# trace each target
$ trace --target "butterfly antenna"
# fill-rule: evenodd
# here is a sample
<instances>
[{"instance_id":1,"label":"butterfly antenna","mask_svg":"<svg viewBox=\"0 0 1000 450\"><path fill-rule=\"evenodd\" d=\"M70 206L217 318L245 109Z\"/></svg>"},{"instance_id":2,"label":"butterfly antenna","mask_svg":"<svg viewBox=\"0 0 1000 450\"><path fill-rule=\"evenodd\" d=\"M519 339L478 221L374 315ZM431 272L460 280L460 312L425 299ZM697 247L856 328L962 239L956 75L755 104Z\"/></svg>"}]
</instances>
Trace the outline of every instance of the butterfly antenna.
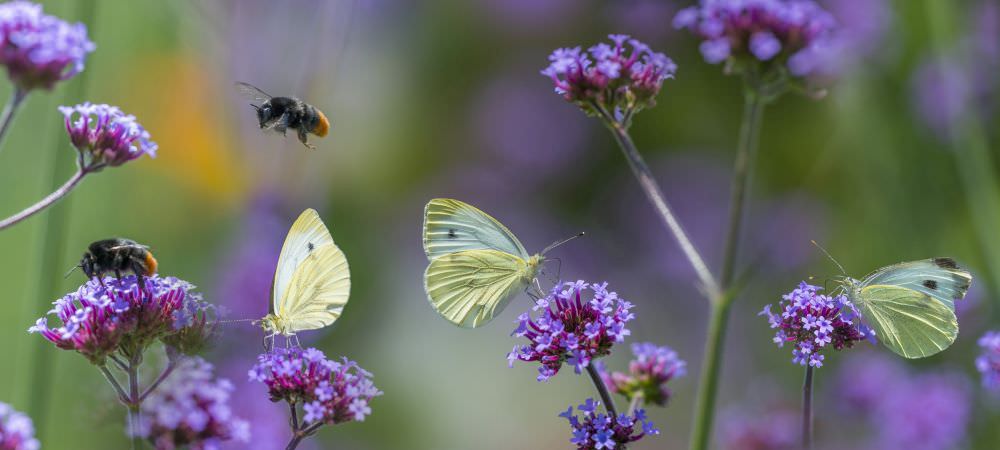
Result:
<instances>
[{"instance_id":1,"label":"butterfly antenna","mask_svg":"<svg viewBox=\"0 0 1000 450\"><path fill-rule=\"evenodd\" d=\"M216 322L218 324L241 323L239 322L252 322L255 326L259 321L260 323L260 319L232 319L230 320L221 320Z\"/></svg>"},{"instance_id":2,"label":"butterfly antenna","mask_svg":"<svg viewBox=\"0 0 1000 450\"><path fill-rule=\"evenodd\" d=\"M585 232L580 232L578 234L560 241L555 242L544 249L542 252L543 255L547 253L553 249L577 238L585 235Z\"/></svg>"},{"instance_id":3,"label":"butterfly antenna","mask_svg":"<svg viewBox=\"0 0 1000 450\"><path fill-rule=\"evenodd\" d=\"M840 270L844 276L847 276L847 272L839 262L834 258L832 256L827 250L818 244L815 240L811 240L811 243L824 253Z\"/></svg>"}]
</instances>

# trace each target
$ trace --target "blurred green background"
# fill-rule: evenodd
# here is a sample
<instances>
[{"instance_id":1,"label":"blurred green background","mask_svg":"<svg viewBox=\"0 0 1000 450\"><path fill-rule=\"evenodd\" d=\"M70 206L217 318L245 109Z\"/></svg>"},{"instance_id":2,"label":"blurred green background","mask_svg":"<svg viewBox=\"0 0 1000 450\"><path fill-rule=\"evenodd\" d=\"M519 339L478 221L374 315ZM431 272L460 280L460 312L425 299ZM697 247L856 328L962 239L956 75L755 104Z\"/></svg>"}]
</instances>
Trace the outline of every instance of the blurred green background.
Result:
<instances>
[{"instance_id":1,"label":"blurred green background","mask_svg":"<svg viewBox=\"0 0 1000 450\"><path fill-rule=\"evenodd\" d=\"M442 195L463 199L498 217L533 250L585 229L588 236L558 249L562 278L602 281L638 306L630 342L649 341L675 348L689 364L689 376L674 381L670 407L650 411L662 434L634 445L638 449L686 447L704 335L707 308L679 251L657 224L606 130L552 93L551 81L538 74L552 48L593 44L612 32L630 33L679 63L677 78L666 82L656 107L637 116L631 131L679 214L710 262L718 266L731 163L742 103L739 81L700 60L695 39L669 26L675 11L690 3L661 0L484 0L416 2L397 0L158 2L91 2L44 1L46 12L76 22L93 6L90 36L97 45L82 76L28 98L0 152L0 215L12 214L50 192L52 183L68 178L73 155L55 106L89 101L114 104L137 116L160 145L159 155L91 176L61 204L60 224L51 224L52 209L0 233L2 301L0 399L24 411L39 394L50 398L41 426L43 449L126 448L123 417L98 371L77 355L57 350L25 330L61 295L85 281L79 273L62 278L92 240L121 235L152 246L163 274L185 278L238 319L264 316L275 258L288 225L304 207L317 208L351 262L354 290L344 316L332 327L302 337L331 356L347 355L372 372L385 395L375 400L368 421L323 429L311 448L363 449L390 448L441 449L569 448L569 429L556 414L594 394L588 380L567 370L547 383L536 382L534 365L505 366L515 317L530 305L520 297L493 324L474 331L458 329L436 316L422 291L421 213L426 200ZM855 276L897 261L951 255L972 270L977 280L959 312L961 335L951 350L908 364L914 372L954 372L967 377L972 413L961 448L993 449L1000 443L998 401L981 393L973 363L978 335L998 324L996 306L1000 254L997 239L997 55L977 47L977 27L990 1L822 0L860 35L857 51L821 101L789 94L766 110L741 267L755 270L733 313L724 362L719 409L767 412L761 403L797 404L801 373L787 350L774 348L766 321L754 314L811 275L819 285L839 272L808 243L818 240ZM264 387L244 381L260 347L260 332L247 324L228 324L208 359L237 384L237 414L252 419L253 448L277 448L286 442L286 410L267 401ZM275 95L296 95L324 110L334 126L313 152L292 139L258 132L252 110L231 86L234 81L248 81ZM839 365L863 352L890 355L882 348L864 348L831 356L818 374L817 440L833 442L846 430L833 387ZM924 76L938 57L965 75L986 68L987 77ZM43 263L42 247L62 224L64 245L51 263ZM31 372L39 351L55 353L46 375ZM630 355L623 344L607 363L622 371ZM851 435L872 432L852 423Z\"/></svg>"}]
</instances>

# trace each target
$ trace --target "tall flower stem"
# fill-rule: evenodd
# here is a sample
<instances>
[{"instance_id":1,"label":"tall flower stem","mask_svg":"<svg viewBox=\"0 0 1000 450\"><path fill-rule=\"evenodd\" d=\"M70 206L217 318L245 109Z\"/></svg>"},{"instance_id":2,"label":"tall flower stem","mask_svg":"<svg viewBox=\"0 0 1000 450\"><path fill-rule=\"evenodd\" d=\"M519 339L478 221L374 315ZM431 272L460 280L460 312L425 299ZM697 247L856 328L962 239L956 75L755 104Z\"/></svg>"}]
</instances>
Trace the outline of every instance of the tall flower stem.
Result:
<instances>
[{"instance_id":1,"label":"tall flower stem","mask_svg":"<svg viewBox=\"0 0 1000 450\"><path fill-rule=\"evenodd\" d=\"M803 386L802 413L802 439L803 443L802 448L805 450L812 450L813 419L812 408L812 403L813 395L812 391L813 381L813 366L807 364Z\"/></svg>"},{"instance_id":2,"label":"tall flower stem","mask_svg":"<svg viewBox=\"0 0 1000 450\"><path fill-rule=\"evenodd\" d=\"M0 221L0 230L10 227L34 215L48 207L64 197L78 185L89 172L84 168L78 168L75 174L61 186L56 189L50 194L38 202L7 218Z\"/></svg>"},{"instance_id":3,"label":"tall flower stem","mask_svg":"<svg viewBox=\"0 0 1000 450\"><path fill-rule=\"evenodd\" d=\"M627 124L616 121L611 113L604 110L600 105L594 104L595 109L601 111L603 121L615 138L641 188L669 231L674 237L697 274L702 286L709 298L714 298L720 295L719 286L712 275L707 265L672 211L663 193L627 131Z\"/></svg>"},{"instance_id":4,"label":"tall flower stem","mask_svg":"<svg viewBox=\"0 0 1000 450\"><path fill-rule=\"evenodd\" d=\"M609 416L613 417L617 417L616 406L615 408L614 400L609 391L595 365L592 363L587 365L586 370L604 404Z\"/></svg>"},{"instance_id":5,"label":"tall flower stem","mask_svg":"<svg viewBox=\"0 0 1000 450\"><path fill-rule=\"evenodd\" d=\"M0 116L0 144L2 144L4 138L20 106L27 95L27 92L17 87L15 87L11 95Z\"/></svg>"},{"instance_id":6,"label":"tall flower stem","mask_svg":"<svg viewBox=\"0 0 1000 450\"><path fill-rule=\"evenodd\" d=\"M691 450L706 450L709 446L715 414L715 406L729 312L735 294L729 291L733 282L743 223L745 204L751 181L752 169L757 150L765 100L755 89L747 87L745 95L743 122L741 126L732 184L730 210L720 282L721 295L712 297L710 319L703 363L700 375L698 396L696 400L695 416L690 446Z\"/></svg>"},{"instance_id":7,"label":"tall flower stem","mask_svg":"<svg viewBox=\"0 0 1000 450\"><path fill-rule=\"evenodd\" d=\"M40 256L35 283L37 287L35 298L47 308L49 303L60 296L62 285L61 274L53 275L52 267L64 267L63 255L66 249L66 236L70 221L68 200L53 206L41 219L39 231L42 238L38 249ZM38 438L45 443L46 439L48 413L53 390L52 381L55 371L52 366L55 353L41 339L31 349L31 359L29 376L32 381L27 400ZM61 154L65 142L56 139L49 156L51 161L50 176L52 192L58 188L58 180L72 169L70 161ZM68 84L64 98L72 101L84 97L90 71L83 71ZM93 31L98 2L74 2L78 5L80 22ZM63 121L59 120L60 133L65 131Z\"/></svg>"}]
</instances>

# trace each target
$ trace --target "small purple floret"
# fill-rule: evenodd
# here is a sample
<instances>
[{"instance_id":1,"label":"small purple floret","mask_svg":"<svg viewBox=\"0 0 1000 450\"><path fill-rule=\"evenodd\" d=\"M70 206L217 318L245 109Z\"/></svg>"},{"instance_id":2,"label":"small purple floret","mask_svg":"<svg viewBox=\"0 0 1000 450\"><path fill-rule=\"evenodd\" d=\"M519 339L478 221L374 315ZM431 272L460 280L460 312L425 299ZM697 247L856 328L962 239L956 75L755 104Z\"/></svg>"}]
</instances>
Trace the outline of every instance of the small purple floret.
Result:
<instances>
[{"instance_id":1,"label":"small purple floret","mask_svg":"<svg viewBox=\"0 0 1000 450\"><path fill-rule=\"evenodd\" d=\"M666 346L656 346L653 342L632 343L631 349L635 357L629 364L629 373L614 372L608 375L601 366L600 374L611 391L621 394L631 401L635 396L641 396L644 402L662 407L666 405L671 395L671 391L666 386L669 380L686 375L686 362L680 359L675 351Z\"/></svg>"},{"instance_id":2,"label":"small purple floret","mask_svg":"<svg viewBox=\"0 0 1000 450\"><path fill-rule=\"evenodd\" d=\"M24 92L37 88L51 89L57 81L69 79L83 70L85 56L95 49L95 44L88 39L86 27L80 23L71 25L58 18L43 14L41 5L25 1L14 1L0 4L0 65L4 65L12 82Z\"/></svg>"},{"instance_id":3,"label":"small purple floret","mask_svg":"<svg viewBox=\"0 0 1000 450\"><path fill-rule=\"evenodd\" d=\"M613 417L597 412L597 408L601 403L588 398L584 404L579 405L577 409L582 415L574 415L572 405L558 416L567 419L572 429L572 435L570 442L575 445L577 449L612 450L625 448L625 444L637 441L648 435L654 435L659 434L659 430L646 418L645 413L642 409L637 409L632 416L621 414L617 417Z\"/></svg>"},{"instance_id":4,"label":"small purple floret","mask_svg":"<svg viewBox=\"0 0 1000 450\"><path fill-rule=\"evenodd\" d=\"M258 362L248 373L250 380L262 382L267 386L271 400L275 402L284 401L294 405L301 403L305 412L304 421L309 424L319 422L334 424L352 421L363 421L371 412L370 403L373 398L382 394L371 381L373 375L345 357L340 362L328 360L322 352L316 349L285 348L259 355Z\"/></svg>"},{"instance_id":5,"label":"small purple floret","mask_svg":"<svg viewBox=\"0 0 1000 450\"><path fill-rule=\"evenodd\" d=\"M985 388L996 391L1000 391L1000 332L996 331L988 331L978 340L978 344L981 348L981 353L975 361L976 368L980 373L982 377L982 384Z\"/></svg>"},{"instance_id":6,"label":"small purple floret","mask_svg":"<svg viewBox=\"0 0 1000 450\"><path fill-rule=\"evenodd\" d=\"M145 155L156 157L157 144L150 140L150 135L134 116L125 114L118 107L105 104L92 104L88 102L71 107L60 105L59 110L64 116L66 129L73 144L84 158L84 168L91 172L99 170L107 166L116 167Z\"/></svg>"},{"instance_id":7,"label":"small purple floret","mask_svg":"<svg viewBox=\"0 0 1000 450\"><path fill-rule=\"evenodd\" d=\"M779 313L772 313L770 303L759 314L767 317L771 328L776 330L773 340L780 348L786 343L792 343L793 362L800 365L808 365L815 368L822 367L826 356L820 353L829 348L840 350L851 347L859 341L869 339L873 336L873 332L861 322L858 309L844 296L831 297L817 293L821 288L801 282L799 286L789 294L784 295L778 305Z\"/></svg>"},{"instance_id":8,"label":"small purple floret","mask_svg":"<svg viewBox=\"0 0 1000 450\"><path fill-rule=\"evenodd\" d=\"M33 422L28 416L15 410L5 403L0 402L0 449L5 450L38 450L40 446L39 442L34 436Z\"/></svg>"},{"instance_id":9,"label":"small purple floret","mask_svg":"<svg viewBox=\"0 0 1000 450\"><path fill-rule=\"evenodd\" d=\"M589 284L581 280L574 283L565 283L554 287L548 296L538 301L535 308L543 312L534 320L529 313L522 314L512 335L527 338L531 343L516 348L506 356L511 366L515 360L540 362L538 381L544 381L558 373L564 362L573 365L576 373L581 373L594 359L608 354L615 343L622 342L631 332L624 326L635 317L630 311L634 305L618 297L616 293L607 290L607 283ZM584 298L584 291L590 291L593 295L589 301Z\"/></svg>"}]
</instances>

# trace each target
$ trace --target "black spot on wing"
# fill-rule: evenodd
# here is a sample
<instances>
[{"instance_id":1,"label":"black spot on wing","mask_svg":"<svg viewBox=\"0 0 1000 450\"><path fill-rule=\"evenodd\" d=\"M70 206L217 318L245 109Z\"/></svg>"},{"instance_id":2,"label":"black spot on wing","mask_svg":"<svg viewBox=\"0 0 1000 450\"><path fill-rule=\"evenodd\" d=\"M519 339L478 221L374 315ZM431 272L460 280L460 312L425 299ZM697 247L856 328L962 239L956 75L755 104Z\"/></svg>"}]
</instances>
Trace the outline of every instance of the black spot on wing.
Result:
<instances>
[{"instance_id":1,"label":"black spot on wing","mask_svg":"<svg viewBox=\"0 0 1000 450\"><path fill-rule=\"evenodd\" d=\"M312 252L314 250L315 246L312 242L308 242L307 244L307 248L309 252Z\"/></svg>"},{"instance_id":2,"label":"black spot on wing","mask_svg":"<svg viewBox=\"0 0 1000 450\"><path fill-rule=\"evenodd\" d=\"M933 263L939 267L947 269L958 269L959 267L955 261L951 258L945 257L933 258Z\"/></svg>"},{"instance_id":3,"label":"black spot on wing","mask_svg":"<svg viewBox=\"0 0 1000 450\"><path fill-rule=\"evenodd\" d=\"M458 237L455 229L449 229L448 232L448 238L450 239L454 239Z\"/></svg>"},{"instance_id":4,"label":"black spot on wing","mask_svg":"<svg viewBox=\"0 0 1000 450\"><path fill-rule=\"evenodd\" d=\"M926 280L921 284L925 287L929 289L935 290L939 287L937 281L933 280Z\"/></svg>"}]
</instances>

